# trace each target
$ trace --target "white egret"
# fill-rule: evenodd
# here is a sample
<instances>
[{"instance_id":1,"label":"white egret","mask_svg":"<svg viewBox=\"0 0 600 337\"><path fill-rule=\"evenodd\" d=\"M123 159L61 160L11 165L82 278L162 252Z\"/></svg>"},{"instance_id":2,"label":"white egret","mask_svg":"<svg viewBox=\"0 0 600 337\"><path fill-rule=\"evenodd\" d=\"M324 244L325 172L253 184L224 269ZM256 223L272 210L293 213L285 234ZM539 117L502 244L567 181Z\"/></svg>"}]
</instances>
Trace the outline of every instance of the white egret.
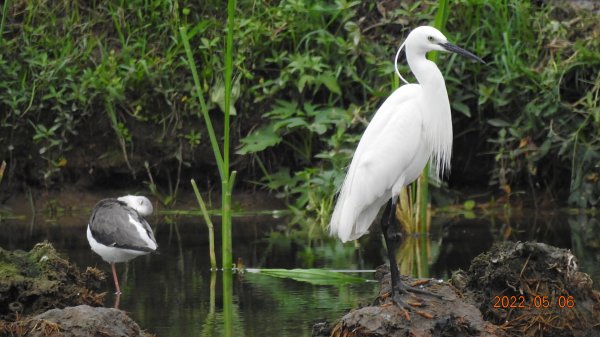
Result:
<instances>
[{"instance_id":1,"label":"white egret","mask_svg":"<svg viewBox=\"0 0 600 337\"><path fill-rule=\"evenodd\" d=\"M433 27L423 26L412 30L400 48L405 47L407 62L419 84L405 84L393 92L383 103L374 116L364 132L355 151L344 181L339 192L330 224L330 233L337 236L344 242L357 239L368 232L369 228L383 205L389 202L380 221L387 248L392 282L392 298L397 305L407 307L400 298L400 293L413 292L422 293L424 292L401 283L395 256L398 241L400 237L394 210L397 197L402 187L411 183L420 175L428 160L432 159L437 174L441 175L449 169L453 137L450 106L444 79L436 64L426 58L426 53L432 51L453 52L484 63L482 59L469 52L450 43L442 33Z\"/></svg>"},{"instance_id":2,"label":"white egret","mask_svg":"<svg viewBox=\"0 0 600 337\"><path fill-rule=\"evenodd\" d=\"M99 201L94 208L87 229L87 238L92 250L100 256L111 265L117 295L121 293L114 263L126 262L138 256L147 254L156 251L157 244L151 228L143 216L148 216L152 214L153 208L149 199L143 196L137 196L127 195L116 199L112 198Z\"/></svg>"}]
</instances>

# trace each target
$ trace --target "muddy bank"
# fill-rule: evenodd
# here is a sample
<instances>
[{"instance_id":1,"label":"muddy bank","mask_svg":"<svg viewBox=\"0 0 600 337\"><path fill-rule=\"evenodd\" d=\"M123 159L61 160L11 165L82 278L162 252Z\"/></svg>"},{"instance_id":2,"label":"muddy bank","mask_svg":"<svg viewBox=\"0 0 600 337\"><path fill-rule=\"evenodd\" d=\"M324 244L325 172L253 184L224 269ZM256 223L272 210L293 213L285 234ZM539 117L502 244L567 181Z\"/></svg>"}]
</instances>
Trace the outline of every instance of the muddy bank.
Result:
<instances>
[{"instance_id":1,"label":"muddy bank","mask_svg":"<svg viewBox=\"0 0 600 337\"><path fill-rule=\"evenodd\" d=\"M29 252L21 251L8 251L0 248L0 336L39 336L50 337L95 336L115 337L120 336L146 336L137 325L122 310L101 308L106 293L98 293L105 278L104 273L94 268L87 268L83 273L73 264L59 255L50 243L45 242L35 245Z\"/></svg>"},{"instance_id":2,"label":"muddy bank","mask_svg":"<svg viewBox=\"0 0 600 337\"><path fill-rule=\"evenodd\" d=\"M410 310L404 311L396 306L389 297L389 274L386 268L381 268L376 275L381 284L380 293L372 305L351 311L334 324L320 323L313 327L313 337L336 336L392 336L496 336L501 337L532 336L559 337L600 336L600 293L593 290L591 278L586 274L578 271L577 260L569 251L538 243L505 242L493 246L489 252L480 255L474 259L468 271L455 272L450 282L439 282L435 280L418 280L405 277L403 281L409 284L420 285L429 292L443 297L443 299L425 295L404 295L403 299L411 306Z\"/></svg>"}]
</instances>

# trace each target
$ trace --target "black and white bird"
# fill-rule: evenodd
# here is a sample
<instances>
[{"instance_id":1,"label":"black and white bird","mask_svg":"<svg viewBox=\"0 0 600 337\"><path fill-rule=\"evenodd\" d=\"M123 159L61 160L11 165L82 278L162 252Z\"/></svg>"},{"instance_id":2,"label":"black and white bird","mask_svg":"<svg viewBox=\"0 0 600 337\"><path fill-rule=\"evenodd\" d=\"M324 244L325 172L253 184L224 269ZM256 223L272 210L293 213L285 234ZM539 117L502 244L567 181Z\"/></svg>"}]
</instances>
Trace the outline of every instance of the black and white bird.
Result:
<instances>
[{"instance_id":1,"label":"black and white bird","mask_svg":"<svg viewBox=\"0 0 600 337\"><path fill-rule=\"evenodd\" d=\"M128 195L124 197L104 199L98 202L94 208L87 229L87 238L92 250L100 256L111 265L117 295L121 293L114 263L126 262L136 257L157 251L157 244L153 232L148 223L143 217L151 215L154 210L149 199L143 196Z\"/></svg>"}]
</instances>

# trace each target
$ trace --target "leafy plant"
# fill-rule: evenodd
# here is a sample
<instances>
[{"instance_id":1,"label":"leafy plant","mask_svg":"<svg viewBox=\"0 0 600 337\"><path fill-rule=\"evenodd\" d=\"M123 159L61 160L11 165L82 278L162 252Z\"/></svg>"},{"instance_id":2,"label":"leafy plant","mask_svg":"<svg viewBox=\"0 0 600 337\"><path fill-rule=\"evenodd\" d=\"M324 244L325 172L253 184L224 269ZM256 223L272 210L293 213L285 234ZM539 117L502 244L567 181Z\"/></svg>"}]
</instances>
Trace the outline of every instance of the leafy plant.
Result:
<instances>
[{"instance_id":1,"label":"leafy plant","mask_svg":"<svg viewBox=\"0 0 600 337\"><path fill-rule=\"evenodd\" d=\"M535 206L537 190L555 190L566 187L570 190L569 203L583 208L596 205L600 194L592 173L598 157L598 126L593 117L598 102L597 87L600 58L590 51L598 48L598 41L588 34L578 35L575 30L598 30L598 16L585 11L578 11L567 5L537 7L529 2L513 1L486 3L462 1L458 10L465 13L466 20L450 20L450 26L458 31L481 22L479 29L464 33L476 48L476 53L482 53L489 62L480 75L487 79L479 87L477 117L471 123L489 143L495 164L491 172L491 183L510 193L517 186L526 186L533 196ZM462 83L472 81L465 73L465 67L454 66L452 73ZM566 175L572 179L560 179ZM554 163L547 166L549 160Z\"/></svg>"}]
</instances>

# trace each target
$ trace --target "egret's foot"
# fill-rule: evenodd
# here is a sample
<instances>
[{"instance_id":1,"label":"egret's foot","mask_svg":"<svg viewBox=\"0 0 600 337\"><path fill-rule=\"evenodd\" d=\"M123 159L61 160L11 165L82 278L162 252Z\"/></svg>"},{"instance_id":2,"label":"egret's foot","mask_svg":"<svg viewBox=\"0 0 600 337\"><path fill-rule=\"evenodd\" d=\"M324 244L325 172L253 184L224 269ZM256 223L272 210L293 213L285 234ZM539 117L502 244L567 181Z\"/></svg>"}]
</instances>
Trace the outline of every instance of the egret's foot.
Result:
<instances>
[{"instance_id":1,"label":"egret's foot","mask_svg":"<svg viewBox=\"0 0 600 337\"><path fill-rule=\"evenodd\" d=\"M392 302L398 307L401 309L406 310L410 309L411 306L410 305L408 301L405 301L400 293L396 292L393 291L391 295Z\"/></svg>"},{"instance_id":2,"label":"egret's foot","mask_svg":"<svg viewBox=\"0 0 600 337\"><path fill-rule=\"evenodd\" d=\"M433 315L425 311L418 309L424 306L424 304L419 297L414 294L417 294L435 297L441 300L443 297L425 290L406 285L400 283L400 285L396 287L392 290L391 297L392 301L402 312L406 320L411 320L410 316L409 311L413 311L417 314L423 317L433 319ZM409 292L412 296L407 299L404 295L408 294Z\"/></svg>"},{"instance_id":3,"label":"egret's foot","mask_svg":"<svg viewBox=\"0 0 600 337\"><path fill-rule=\"evenodd\" d=\"M422 307L424 303L419 300L421 299L414 294L417 294L427 296L434 297L438 299L443 299L443 296L433 293L423 289L412 286L400 282L394 287L393 287L390 295L393 302L399 307L405 309L412 307ZM412 301L401 298L408 293L412 294L417 301Z\"/></svg>"},{"instance_id":4,"label":"egret's foot","mask_svg":"<svg viewBox=\"0 0 600 337\"><path fill-rule=\"evenodd\" d=\"M443 296L429 292L429 291L423 289L408 285L405 285L401 283L400 284L399 288L403 288L400 291L405 293L408 292L415 294L417 294L429 296L434 297L438 299L443 299Z\"/></svg>"}]
</instances>

